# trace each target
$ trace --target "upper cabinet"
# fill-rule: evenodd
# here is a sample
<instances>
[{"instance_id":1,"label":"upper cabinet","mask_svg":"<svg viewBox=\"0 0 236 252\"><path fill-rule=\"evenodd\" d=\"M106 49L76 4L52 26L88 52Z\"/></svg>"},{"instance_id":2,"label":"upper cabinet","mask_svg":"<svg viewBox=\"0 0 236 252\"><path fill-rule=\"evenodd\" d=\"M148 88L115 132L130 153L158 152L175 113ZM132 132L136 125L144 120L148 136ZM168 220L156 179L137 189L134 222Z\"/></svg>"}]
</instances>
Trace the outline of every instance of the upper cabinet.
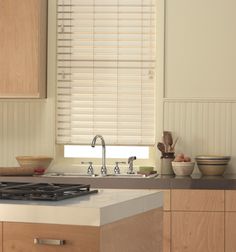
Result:
<instances>
[{"instance_id":1,"label":"upper cabinet","mask_svg":"<svg viewBox=\"0 0 236 252\"><path fill-rule=\"evenodd\" d=\"M0 3L0 98L45 98L46 94L47 44L47 0L1 0Z\"/></svg>"}]
</instances>

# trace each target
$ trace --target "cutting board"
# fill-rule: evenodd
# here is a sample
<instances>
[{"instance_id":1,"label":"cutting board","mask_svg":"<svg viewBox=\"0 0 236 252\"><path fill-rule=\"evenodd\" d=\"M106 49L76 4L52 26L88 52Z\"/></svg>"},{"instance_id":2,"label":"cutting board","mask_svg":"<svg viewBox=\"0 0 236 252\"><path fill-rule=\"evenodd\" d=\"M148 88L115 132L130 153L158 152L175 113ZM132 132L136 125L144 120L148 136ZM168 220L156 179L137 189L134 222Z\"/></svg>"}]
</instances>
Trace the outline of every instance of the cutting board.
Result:
<instances>
[{"instance_id":1,"label":"cutting board","mask_svg":"<svg viewBox=\"0 0 236 252\"><path fill-rule=\"evenodd\" d=\"M0 176L32 176L34 173L34 168L22 167L0 167Z\"/></svg>"}]
</instances>

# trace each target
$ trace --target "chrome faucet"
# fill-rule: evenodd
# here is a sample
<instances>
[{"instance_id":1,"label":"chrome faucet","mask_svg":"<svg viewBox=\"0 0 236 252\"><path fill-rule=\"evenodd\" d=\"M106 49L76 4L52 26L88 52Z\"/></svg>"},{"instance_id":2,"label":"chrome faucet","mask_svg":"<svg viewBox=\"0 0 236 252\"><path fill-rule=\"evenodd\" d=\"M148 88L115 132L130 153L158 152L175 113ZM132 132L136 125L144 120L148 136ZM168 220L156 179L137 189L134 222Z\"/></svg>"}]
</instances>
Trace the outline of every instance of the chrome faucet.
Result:
<instances>
[{"instance_id":1,"label":"chrome faucet","mask_svg":"<svg viewBox=\"0 0 236 252\"><path fill-rule=\"evenodd\" d=\"M136 156L132 156L128 158L128 163L129 165L127 174L134 174L133 165L133 161L136 160Z\"/></svg>"},{"instance_id":2,"label":"chrome faucet","mask_svg":"<svg viewBox=\"0 0 236 252\"><path fill-rule=\"evenodd\" d=\"M95 147L96 142L97 138L100 138L101 139L102 149L102 162L101 173L102 175L106 175L107 174L106 163L106 150L104 138L100 135L96 135L93 139L91 145L91 147Z\"/></svg>"}]
</instances>

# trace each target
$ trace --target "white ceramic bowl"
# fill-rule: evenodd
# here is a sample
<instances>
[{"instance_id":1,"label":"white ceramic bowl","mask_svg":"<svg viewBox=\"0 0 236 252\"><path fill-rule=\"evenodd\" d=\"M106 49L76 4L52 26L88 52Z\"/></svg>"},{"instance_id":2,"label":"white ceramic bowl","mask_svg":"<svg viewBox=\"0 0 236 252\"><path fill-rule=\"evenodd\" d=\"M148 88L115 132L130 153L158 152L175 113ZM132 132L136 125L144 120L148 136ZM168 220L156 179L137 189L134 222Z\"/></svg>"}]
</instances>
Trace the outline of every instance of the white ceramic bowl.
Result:
<instances>
[{"instance_id":1,"label":"white ceramic bowl","mask_svg":"<svg viewBox=\"0 0 236 252\"><path fill-rule=\"evenodd\" d=\"M21 167L33 168L37 169L40 168L46 170L49 166L53 158L45 156L17 156L16 159Z\"/></svg>"},{"instance_id":2,"label":"white ceramic bowl","mask_svg":"<svg viewBox=\"0 0 236 252\"><path fill-rule=\"evenodd\" d=\"M195 162L172 162L172 168L175 174L175 175L180 176L190 176L192 173L194 168Z\"/></svg>"}]
</instances>

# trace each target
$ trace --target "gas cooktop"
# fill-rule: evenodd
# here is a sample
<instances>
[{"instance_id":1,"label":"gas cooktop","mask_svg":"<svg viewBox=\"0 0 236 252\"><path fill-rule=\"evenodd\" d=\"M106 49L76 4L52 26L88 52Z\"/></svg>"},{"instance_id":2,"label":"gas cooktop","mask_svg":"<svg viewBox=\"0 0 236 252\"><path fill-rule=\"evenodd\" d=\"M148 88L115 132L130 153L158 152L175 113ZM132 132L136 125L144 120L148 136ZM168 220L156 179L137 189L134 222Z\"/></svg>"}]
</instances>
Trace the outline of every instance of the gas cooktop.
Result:
<instances>
[{"instance_id":1,"label":"gas cooktop","mask_svg":"<svg viewBox=\"0 0 236 252\"><path fill-rule=\"evenodd\" d=\"M20 183L4 182L0 184L0 199L21 200L39 200L56 201L81 196L89 194L93 194L98 192L98 190L90 190L90 185L79 184L75 184L43 183Z\"/></svg>"}]
</instances>

